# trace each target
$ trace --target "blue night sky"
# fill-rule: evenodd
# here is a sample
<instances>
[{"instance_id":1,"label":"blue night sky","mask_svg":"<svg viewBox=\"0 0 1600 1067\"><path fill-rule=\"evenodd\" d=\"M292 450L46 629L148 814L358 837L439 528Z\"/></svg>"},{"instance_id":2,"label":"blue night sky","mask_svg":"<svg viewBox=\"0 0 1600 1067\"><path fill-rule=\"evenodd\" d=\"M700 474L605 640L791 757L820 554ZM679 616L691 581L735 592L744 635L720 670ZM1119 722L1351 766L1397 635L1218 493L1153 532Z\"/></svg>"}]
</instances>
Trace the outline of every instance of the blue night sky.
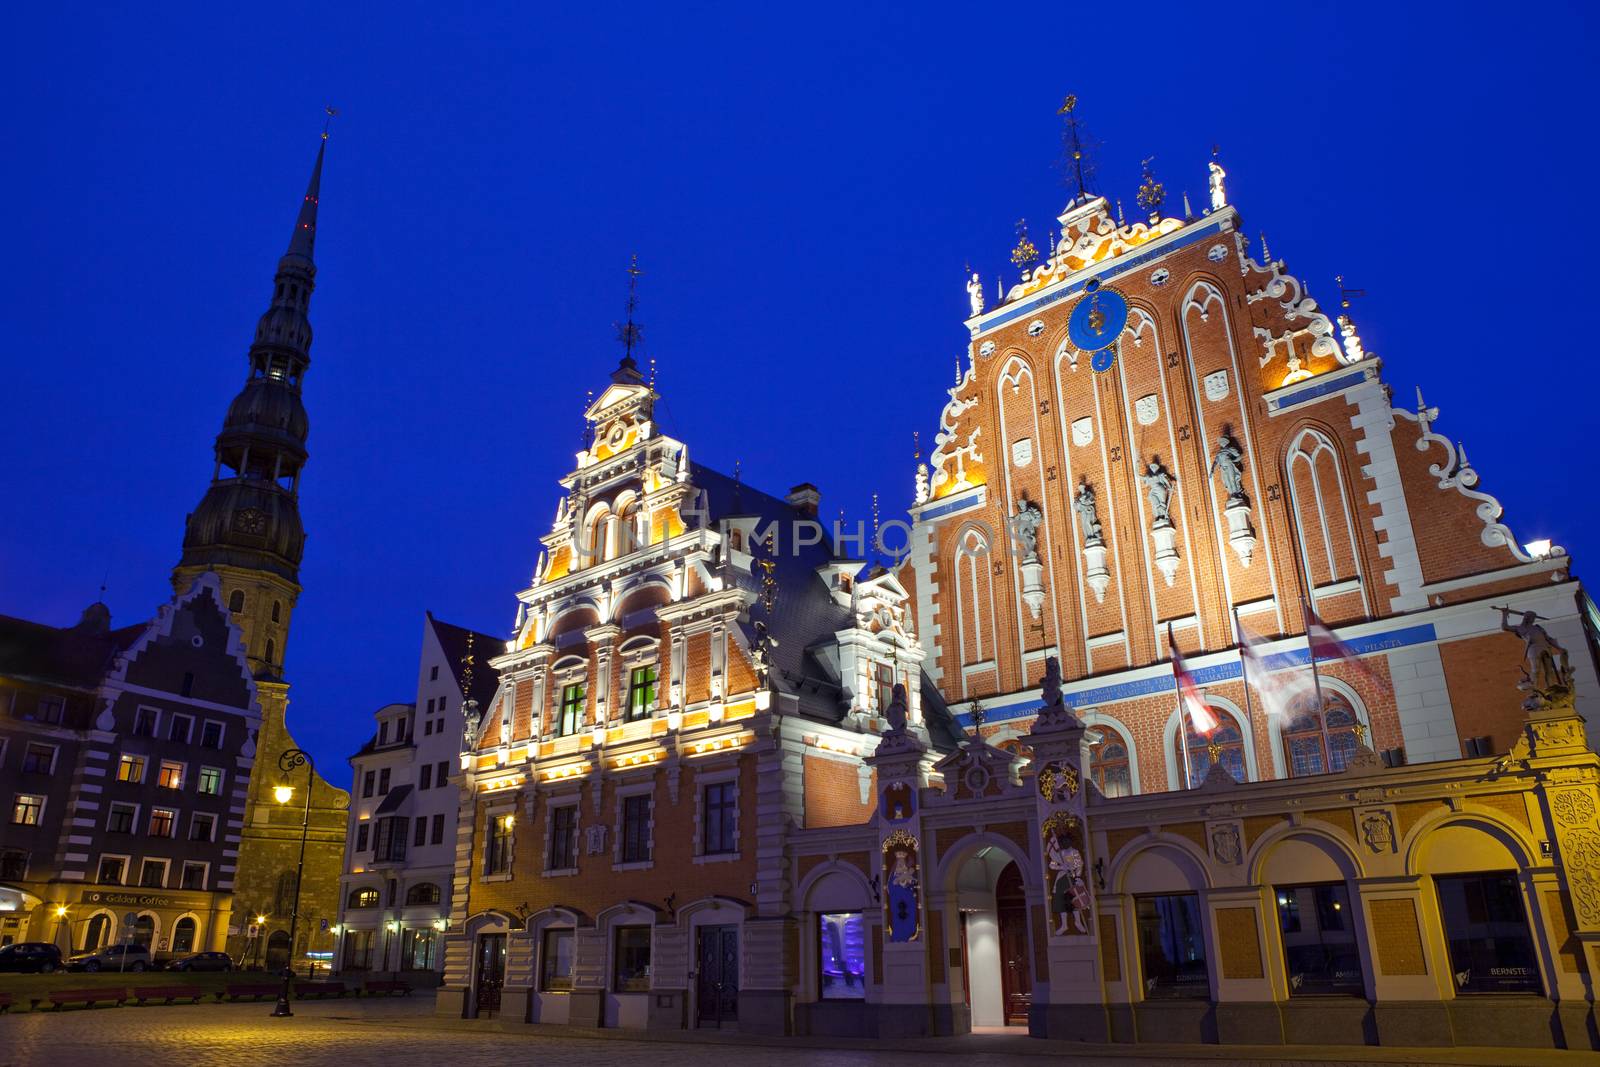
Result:
<instances>
[{"instance_id":1,"label":"blue night sky","mask_svg":"<svg viewBox=\"0 0 1600 1067\"><path fill-rule=\"evenodd\" d=\"M246 372L245 354L314 156L325 102L338 106L322 192L312 367L304 390L313 425L301 504L308 537L301 598L287 652L291 727L337 782L381 703L412 699L423 612L498 634L508 631L579 441L582 400L616 365L627 255L639 252L645 352L658 360L661 422L700 459L778 493L805 479L822 488L824 516L864 517L877 490L888 514L910 502L912 430L928 445L966 339L963 264L1012 282L1013 223L1025 216L1040 246L1065 200L1056 106L1069 90L1098 146L1098 190L1132 205L1141 159L1150 155L1176 209L1185 190L1200 207L1211 145L1220 144L1232 202L1324 306L1336 305L1335 273L1368 292L1353 314L1403 402L1421 382L1523 541L1549 536L1578 554L1592 547L1593 292L1596 20L1577 5L1274 5L1269 12L1193 3L1047 10L958 5L885 11L754 5L696 14L679 7L476 5L470 18L441 6L301 5L143 5L120 12L35 3L14 11L0 53L11 162L0 174L12 250L2 266L5 504L0 529L0 613L70 624L105 579L116 624L147 618L166 597L184 526L211 473L211 441Z\"/></svg>"}]
</instances>

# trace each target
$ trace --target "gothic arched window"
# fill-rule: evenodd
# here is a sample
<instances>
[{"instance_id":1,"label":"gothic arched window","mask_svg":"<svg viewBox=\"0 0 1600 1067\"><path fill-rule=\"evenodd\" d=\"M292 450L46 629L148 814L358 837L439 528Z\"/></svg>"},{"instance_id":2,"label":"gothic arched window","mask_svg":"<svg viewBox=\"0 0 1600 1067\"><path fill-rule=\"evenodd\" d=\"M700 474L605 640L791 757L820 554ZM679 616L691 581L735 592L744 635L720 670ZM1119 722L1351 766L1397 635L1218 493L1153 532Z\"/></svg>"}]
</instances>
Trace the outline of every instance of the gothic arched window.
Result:
<instances>
[{"instance_id":1,"label":"gothic arched window","mask_svg":"<svg viewBox=\"0 0 1600 1067\"><path fill-rule=\"evenodd\" d=\"M1358 746L1357 735L1358 717L1343 696L1325 691L1323 695L1324 710L1319 714L1315 707L1315 697L1302 698L1282 732L1283 747L1290 775L1296 777L1342 771L1348 765Z\"/></svg>"},{"instance_id":2,"label":"gothic arched window","mask_svg":"<svg viewBox=\"0 0 1600 1067\"><path fill-rule=\"evenodd\" d=\"M1105 797L1131 796L1133 792L1128 744L1118 730L1102 725L1097 725L1098 736L1088 745L1088 763L1090 778Z\"/></svg>"},{"instance_id":3,"label":"gothic arched window","mask_svg":"<svg viewBox=\"0 0 1600 1067\"><path fill-rule=\"evenodd\" d=\"M1184 728L1177 755L1180 765L1187 771L1187 785L1191 788L1199 786L1203 781L1213 761L1211 747L1216 746L1216 762L1220 762L1239 783L1247 780L1247 764L1245 758L1243 735L1238 723L1228 711L1214 706L1209 707L1219 724L1209 738L1196 732L1188 716L1183 716Z\"/></svg>"}]
</instances>

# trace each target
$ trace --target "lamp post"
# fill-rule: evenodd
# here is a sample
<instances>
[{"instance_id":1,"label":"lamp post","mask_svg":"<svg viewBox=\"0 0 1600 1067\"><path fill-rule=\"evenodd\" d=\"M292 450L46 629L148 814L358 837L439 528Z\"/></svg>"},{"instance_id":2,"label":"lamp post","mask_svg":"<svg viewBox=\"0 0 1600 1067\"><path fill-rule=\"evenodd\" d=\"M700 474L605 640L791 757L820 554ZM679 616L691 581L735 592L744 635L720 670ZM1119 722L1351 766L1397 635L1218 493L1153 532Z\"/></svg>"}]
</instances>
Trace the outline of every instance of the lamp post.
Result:
<instances>
[{"instance_id":1,"label":"lamp post","mask_svg":"<svg viewBox=\"0 0 1600 1067\"><path fill-rule=\"evenodd\" d=\"M282 752L278 760L279 770L286 776L302 765L307 768L307 784L303 811L299 855L295 878L295 886L289 935L289 955L282 972L282 984L272 1017L288 1017L293 1015L290 1007L291 985L293 974L293 956L297 927L304 859L308 835L312 788L314 780L314 762L309 754L297 747ZM287 804L293 797L294 787L288 784L274 786L274 799L281 805Z\"/></svg>"}]
</instances>

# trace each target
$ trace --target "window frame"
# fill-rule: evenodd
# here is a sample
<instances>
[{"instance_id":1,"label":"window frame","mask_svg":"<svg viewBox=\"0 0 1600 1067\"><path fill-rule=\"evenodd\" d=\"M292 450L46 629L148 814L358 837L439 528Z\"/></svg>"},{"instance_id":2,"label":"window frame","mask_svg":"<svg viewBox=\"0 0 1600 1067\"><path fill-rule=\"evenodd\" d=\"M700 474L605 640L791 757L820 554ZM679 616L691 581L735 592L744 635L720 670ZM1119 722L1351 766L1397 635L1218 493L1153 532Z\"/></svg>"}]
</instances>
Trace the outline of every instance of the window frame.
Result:
<instances>
[{"instance_id":1,"label":"window frame","mask_svg":"<svg viewBox=\"0 0 1600 1067\"><path fill-rule=\"evenodd\" d=\"M129 732L129 736L147 738L153 740L160 739L161 709L145 705L136 705L132 727ZM152 716L150 732L146 733L139 729L143 714L148 713Z\"/></svg>"},{"instance_id":2,"label":"window frame","mask_svg":"<svg viewBox=\"0 0 1600 1067\"><path fill-rule=\"evenodd\" d=\"M1341 881L1296 883L1270 886L1276 910L1280 955L1289 997L1365 997L1366 990L1359 945L1361 935L1353 908L1348 883ZM1336 954L1354 964L1354 978L1321 980L1307 983L1295 980L1306 972L1305 967L1297 968L1292 953L1321 949L1326 962L1331 963ZM1333 899L1331 909L1324 906L1324 891L1343 893L1342 899ZM1329 912L1339 914L1341 926L1336 928L1327 921ZM1301 892L1309 893L1312 905L1309 911L1302 905ZM1337 929L1346 939L1328 939L1326 935ZM1290 945L1290 935L1298 935L1296 944ZM1292 930L1289 921L1290 913L1294 917Z\"/></svg>"},{"instance_id":3,"label":"window frame","mask_svg":"<svg viewBox=\"0 0 1600 1067\"><path fill-rule=\"evenodd\" d=\"M198 742L199 747L205 748L215 751L223 751L227 734L226 723L218 720L208 719L201 722L201 733ZM214 725L217 729L216 745L206 743L206 731Z\"/></svg>"},{"instance_id":4,"label":"window frame","mask_svg":"<svg viewBox=\"0 0 1600 1067\"><path fill-rule=\"evenodd\" d=\"M150 810L145 836L168 840L175 840L180 813L179 809L153 805ZM154 829L158 815L164 815L168 817L166 821L168 832L164 834L156 834Z\"/></svg>"},{"instance_id":5,"label":"window frame","mask_svg":"<svg viewBox=\"0 0 1600 1067\"><path fill-rule=\"evenodd\" d=\"M166 888L170 873L171 862L169 858L163 857L142 857L137 888ZM162 873L160 881L154 884L145 881L145 870L153 865L159 865Z\"/></svg>"},{"instance_id":6,"label":"window frame","mask_svg":"<svg viewBox=\"0 0 1600 1067\"><path fill-rule=\"evenodd\" d=\"M740 849L740 832L739 817L740 795L739 783L735 775L700 782L698 795L700 809L697 813L698 857L719 857L738 856ZM726 790L728 794L726 802L719 800L714 807L711 796L712 790ZM713 848L712 835L714 813L719 815L717 829L722 831Z\"/></svg>"},{"instance_id":7,"label":"window frame","mask_svg":"<svg viewBox=\"0 0 1600 1067\"><path fill-rule=\"evenodd\" d=\"M188 744L193 734L195 719L193 715L182 713L174 712L169 715L168 735L167 741ZM173 733L179 722L185 723L182 738L176 737Z\"/></svg>"},{"instance_id":8,"label":"window frame","mask_svg":"<svg viewBox=\"0 0 1600 1067\"><path fill-rule=\"evenodd\" d=\"M659 696L659 668L654 662L629 666L627 695L623 718L625 722L643 721L652 717L657 707Z\"/></svg>"},{"instance_id":9,"label":"window frame","mask_svg":"<svg viewBox=\"0 0 1600 1067\"><path fill-rule=\"evenodd\" d=\"M1243 784L1251 781L1250 735L1239 717L1229 708L1207 701L1207 708L1218 720L1218 727L1209 738L1195 732L1189 714L1180 707L1177 712L1179 723L1175 739L1177 747L1176 755L1186 788L1195 789L1202 785L1211 765L1208 743L1229 726L1238 737L1225 742L1220 742L1219 761L1227 766L1229 754L1237 752L1239 763L1239 774L1233 775L1236 781ZM1204 765L1196 769L1195 760L1196 753L1205 760Z\"/></svg>"},{"instance_id":10,"label":"window frame","mask_svg":"<svg viewBox=\"0 0 1600 1067\"><path fill-rule=\"evenodd\" d=\"M513 873L515 829L515 814L512 806L486 810L482 874L485 880L509 880Z\"/></svg>"},{"instance_id":11,"label":"window frame","mask_svg":"<svg viewBox=\"0 0 1600 1067\"><path fill-rule=\"evenodd\" d=\"M615 994L631 994L646 993L650 991L652 978L653 930L650 925L638 923L620 923L611 928L611 944L610 991ZM625 936L631 939L642 935L642 970L636 971L627 978L623 978ZM633 967L639 967L638 959L641 951L639 944L627 948Z\"/></svg>"},{"instance_id":12,"label":"window frame","mask_svg":"<svg viewBox=\"0 0 1600 1067\"><path fill-rule=\"evenodd\" d=\"M124 886L128 885L128 877L131 872L132 858L130 854L100 853L95 869L96 873L95 884ZM120 877L114 882L105 882L101 876L105 862L109 859L120 861L121 865Z\"/></svg>"},{"instance_id":13,"label":"window frame","mask_svg":"<svg viewBox=\"0 0 1600 1067\"><path fill-rule=\"evenodd\" d=\"M641 868L653 865L654 794L653 786L624 793L618 795L617 866L621 868ZM629 807L643 801L644 808L643 817L637 824L630 823Z\"/></svg>"},{"instance_id":14,"label":"window frame","mask_svg":"<svg viewBox=\"0 0 1600 1067\"><path fill-rule=\"evenodd\" d=\"M182 860L180 871L180 880L179 889L198 892L205 892L209 877L210 863L203 860ZM200 872L200 883L198 887L192 887L188 885L188 874L192 868L198 868Z\"/></svg>"},{"instance_id":15,"label":"window frame","mask_svg":"<svg viewBox=\"0 0 1600 1067\"><path fill-rule=\"evenodd\" d=\"M377 888L370 886L358 886L352 888L347 895L347 908L351 910L363 910L380 907L381 902L381 894Z\"/></svg>"},{"instance_id":16,"label":"window frame","mask_svg":"<svg viewBox=\"0 0 1600 1067\"><path fill-rule=\"evenodd\" d=\"M156 787L160 789L179 791L183 789L187 774L187 764L181 761L166 759L159 759L156 764L157 770ZM177 779L176 784L168 784L165 780L167 770L175 770Z\"/></svg>"},{"instance_id":17,"label":"window frame","mask_svg":"<svg viewBox=\"0 0 1600 1067\"><path fill-rule=\"evenodd\" d=\"M551 925L542 929L540 938L539 985L540 992L571 993L573 984L573 964L575 960L575 928L565 925ZM556 975L552 973L551 961L560 957L551 952L552 934L567 941L567 967L564 975Z\"/></svg>"},{"instance_id":18,"label":"window frame","mask_svg":"<svg viewBox=\"0 0 1600 1067\"><path fill-rule=\"evenodd\" d=\"M121 752L119 756L116 777L116 781L128 784L142 785L149 765L149 760L144 754ZM129 766L137 766L138 772L136 776L132 777L125 776L124 769Z\"/></svg>"},{"instance_id":19,"label":"window frame","mask_svg":"<svg viewBox=\"0 0 1600 1067\"><path fill-rule=\"evenodd\" d=\"M1529 908L1523 876L1517 870L1497 870L1442 873L1431 875L1439 918L1439 926L1452 978L1452 992L1456 997L1487 998L1514 996L1545 996L1545 979L1540 958L1540 945L1534 927L1534 917ZM1463 973L1472 974L1475 968L1463 966L1468 962L1457 957L1457 944L1463 941L1483 939L1457 936L1449 921L1450 906L1442 883L1487 882L1492 879L1500 880L1510 891L1508 896L1520 913L1520 920L1488 917L1472 926L1512 925L1524 947L1526 980L1515 986L1469 989L1453 976ZM1491 978L1508 966L1498 958L1495 965L1489 968ZM1485 899L1485 913L1496 902ZM1470 902L1463 897L1463 903L1470 907ZM1499 940L1498 936L1490 934L1490 939Z\"/></svg>"},{"instance_id":20,"label":"window frame","mask_svg":"<svg viewBox=\"0 0 1600 1067\"><path fill-rule=\"evenodd\" d=\"M868 949L866 915L862 909L839 911L817 912L816 936L812 944L816 954L817 1002L852 1001L866 1001L868 978ZM848 970L843 971L844 985L847 995L829 996L827 991L828 973L825 969L826 955L830 947L825 943L828 920L843 917L848 921L852 917L858 926L861 939L860 949L862 954L859 992L851 992ZM847 968L848 945L845 940L846 932L842 927L839 956Z\"/></svg>"},{"instance_id":21,"label":"window frame","mask_svg":"<svg viewBox=\"0 0 1600 1067\"><path fill-rule=\"evenodd\" d=\"M1199 894L1192 890L1178 892L1139 894L1134 896L1135 945L1139 969L1141 1000L1186 1001L1208 1000L1212 998L1210 971L1210 946L1206 944L1205 927L1207 916ZM1150 974L1150 954L1147 950L1146 932L1147 928L1146 916L1140 914L1142 903L1182 898L1192 905L1193 928L1191 934L1193 944L1198 945L1201 955L1200 962L1205 973L1203 988L1196 989L1193 982L1188 983L1189 988L1185 990L1184 983L1175 979L1170 987L1157 985ZM1181 961L1168 961L1176 964L1173 969L1175 975L1181 973ZM1170 918L1162 913L1155 918L1164 924ZM1171 988L1172 992L1155 993L1155 990Z\"/></svg>"},{"instance_id":22,"label":"window frame","mask_svg":"<svg viewBox=\"0 0 1600 1067\"><path fill-rule=\"evenodd\" d=\"M142 807L140 803L120 801L113 801L108 804L107 818L105 828L105 833L111 833L132 835L136 832ZM128 826L124 829L112 828L111 821L118 813L120 808L128 814Z\"/></svg>"},{"instance_id":23,"label":"window frame","mask_svg":"<svg viewBox=\"0 0 1600 1067\"><path fill-rule=\"evenodd\" d=\"M215 813L196 811L192 811L189 830L188 841L215 842L218 817ZM209 833L203 837L195 837L196 826L202 820L209 822Z\"/></svg>"},{"instance_id":24,"label":"window frame","mask_svg":"<svg viewBox=\"0 0 1600 1067\"><path fill-rule=\"evenodd\" d=\"M544 874L575 873L578 868L580 817L578 797L569 800L553 801L547 805L547 817ZM560 822L570 818L570 823L565 834L561 833ZM566 860L566 864L558 865L557 860Z\"/></svg>"},{"instance_id":25,"label":"window frame","mask_svg":"<svg viewBox=\"0 0 1600 1067\"><path fill-rule=\"evenodd\" d=\"M59 747L45 742L27 740L24 745L21 764L18 772L24 774L39 774L49 776L54 774L56 763L59 757ZM48 751L47 765L43 769L28 766L32 758L36 754L35 750Z\"/></svg>"},{"instance_id":26,"label":"window frame","mask_svg":"<svg viewBox=\"0 0 1600 1067\"><path fill-rule=\"evenodd\" d=\"M554 736L559 737L571 736L580 732L583 714L587 699L587 687L583 681L574 681L563 684L560 689L558 706L556 710Z\"/></svg>"},{"instance_id":27,"label":"window frame","mask_svg":"<svg viewBox=\"0 0 1600 1067\"><path fill-rule=\"evenodd\" d=\"M225 779L226 773L223 768L201 765L196 780L196 787L199 795L214 796L221 796L225 788ZM205 788L208 772L215 775L216 789L209 789Z\"/></svg>"},{"instance_id":28,"label":"window frame","mask_svg":"<svg viewBox=\"0 0 1600 1067\"><path fill-rule=\"evenodd\" d=\"M47 795L19 791L14 794L12 817L9 825L37 827L43 825L44 819L44 813L49 799ZM24 799L38 802L25 806L34 813L31 819L25 820L17 817L24 811Z\"/></svg>"}]
</instances>

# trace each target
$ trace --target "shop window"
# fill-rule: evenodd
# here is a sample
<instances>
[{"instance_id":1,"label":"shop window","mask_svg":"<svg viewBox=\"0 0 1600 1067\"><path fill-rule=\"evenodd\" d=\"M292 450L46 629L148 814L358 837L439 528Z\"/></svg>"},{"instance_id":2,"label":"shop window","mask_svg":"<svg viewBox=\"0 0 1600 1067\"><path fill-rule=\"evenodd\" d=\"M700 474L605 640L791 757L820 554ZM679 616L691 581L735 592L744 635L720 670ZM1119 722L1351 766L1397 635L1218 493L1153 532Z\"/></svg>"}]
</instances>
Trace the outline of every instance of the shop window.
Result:
<instances>
[{"instance_id":1,"label":"shop window","mask_svg":"<svg viewBox=\"0 0 1600 1067\"><path fill-rule=\"evenodd\" d=\"M1196 893L1136 897L1136 913L1145 999L1209 998L1210 990L1199 903Z\"/></svg>"},{"instance_id":2,"label":"shop window","mask_svg":"<svg viewBox=\"0 0 1600 1067\"><path fill-rule=\"evenodd\" d=\"M402 970L415 971L431 970L433 963L438 933L431 927L415 929L408 929L403 933L400 964Z\"/></svg>"},{"instance_id":3,"label":"shop window","mask_svg":"<svg viewBox=\"0 0 1600 1067\"><path fill-rule=\"evenodd\" d=\"M1089 767L1091 779L1105 797L1122 797L1133 793L1129 750L1126 742L1119 732L1104 726L1095 726L1098 736L1089 746Z\"/></svg>"},{"instance_id":4,"label":"shop window","mask_svg":"<svg viewBox=\"0 0 1600 1067\"><path fill-rule=\"evenodd\" d=\"M173 928L172 951L177 954L193 953L197 930L197 925L194 919L187 917L179 919ZM192 888L186 885L185 888Z\"/></svg>"},{"instance_id":5,"label":"shop window","mask_svg":"<svg viewBox=\"0 0 1600 1067\"><path fill-rule=\"evenodd\" d=\"M1364 995L1365 990L1347 888L1342 883L1277 887L1275 892L1285 967L1291 995Z\"/></svg>"},{"instance_id":6,"label":"shop window","mask_svg":"<svg viewBox=\"0 0 1600 1067\"><path fill-rule=\"evenodd\" d=\"M1203 781L1213 761L1213 745L1216 753L1215 758L1239 783L1247 780L1243 735L1237 723L1227 711L1211 705L1210 709L1220 723L1209 737L1196 732L1189 717L1183 714L1184 732L1178 757L1181 766L1187 769L1188 783L1191 788L1198 787Z\"/></svg>"},{"instance_id":7,"label":"shop window","mask_svg":"<svg viewBox=\"0 0 1600 1067\"><path fill-rule=\"evenodd\" d=\"M370 971L373 952L374 931L369 929L363 930L348 930L344 936L344 956L343 969L353 971Z\"/></svg>"},{"instance_id":8,"label":"shop window","mask_svg":"<svg viewBox=\"0 0 1600 1067\"><path fill-rule=\"evenodd\" d=\"M563 992L572 990L573 943L574 931L570 928L551 928L544 931L541 949L540 986L541 991Z\"/></svg>"},{"instance_id":9,"label":"shop window","mask_svg":"<svg viewBox=\"0 0 1600 1067\"><path fill-rule=\"evenodd\" d=\"M630 671L626 719L632 721L649 717L655 708L656 696L657 670L654 666L647 665L634 668Z\"/></svg>"},{"instance_id":10,"label":"shop window","mask_svg":"<svg viewBox=\"0 0 1600 1067\"><path fill-rule=\"evenodd\" d=\"M1542 985L1518 877L1513 871L1434 877L1455 987L1459 994L1508 993L1542 994Z\"/></svg>"},{"instance_id":11,"label":"shop window","mask_svg":"<svg viewBox=\"0 0 1600 1067\"><path fill-rule=\"evenodd\" d=\"M646 992L650 987L651 929L647 926L618 926L615 931L615 940L612 988L614 992Z\"/></svg>"},{"instance_id":12,"label":"shop window","mask_svg":"<svg viewBox=\"0 0 1600 1067\"><path fill-rule=\"evenodd\" d=\"M864 1000L866 995L864 922L860 912L819 914L819 1000Z\"/></svg>"}]
</instances>

